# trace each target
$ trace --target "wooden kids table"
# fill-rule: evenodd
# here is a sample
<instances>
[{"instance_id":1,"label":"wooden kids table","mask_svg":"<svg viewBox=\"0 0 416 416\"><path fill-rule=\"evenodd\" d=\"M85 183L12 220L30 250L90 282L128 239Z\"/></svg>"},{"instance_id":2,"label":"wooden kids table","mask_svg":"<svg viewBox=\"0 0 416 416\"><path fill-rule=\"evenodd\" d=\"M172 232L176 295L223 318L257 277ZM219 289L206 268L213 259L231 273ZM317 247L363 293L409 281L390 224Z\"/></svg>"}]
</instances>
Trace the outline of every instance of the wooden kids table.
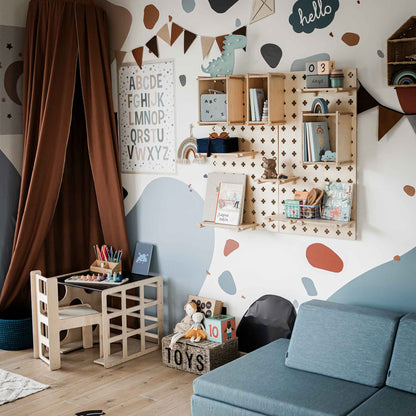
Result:
<instances>
[{"instance_id":1,"label":"wooden kids table","mask_svg":"<svg viewBox=\"0 0 416 416\"><path fill-rule=\"evenodd\" d=\"M79 283L69 283L64 280L73 274L58 277L58 284L73 288L82 289L84 303L88 303L88 293L92 298L97 296L97 292L101 293L102 335L103 356L93 362L108 368L149 353L160 348L164 330L163 299L163 276L145 276L132 274L123 274L123 277L128 277L130 281L121 285L110 287L106 285L91 285ZM88 269L75 274L87 274ZM121 349L116 347L116 344L121 344Z\"/></svg>"}]
</instances>

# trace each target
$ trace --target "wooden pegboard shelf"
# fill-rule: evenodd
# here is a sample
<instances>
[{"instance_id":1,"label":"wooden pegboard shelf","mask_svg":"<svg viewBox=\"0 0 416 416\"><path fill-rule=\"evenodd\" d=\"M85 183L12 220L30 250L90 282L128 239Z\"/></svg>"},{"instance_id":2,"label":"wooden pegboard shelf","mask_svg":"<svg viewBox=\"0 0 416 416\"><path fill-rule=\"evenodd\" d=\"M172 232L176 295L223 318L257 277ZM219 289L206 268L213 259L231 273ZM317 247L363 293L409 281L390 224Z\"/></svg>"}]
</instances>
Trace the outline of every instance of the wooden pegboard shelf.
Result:
<instances>
[{"instance_id":1,"label":"wooden pegboard shelf","mask_svg":"<svg viewBox=\"0 0 416 416\"><path fill-rule=\"evenodd\" d=\"M217 158L226 158L230 157L234 158L241 158L250 157L254 159L255 157L259 152L255 151L248 151L246 152L241 152L221 153L211 153L210 157ZM198 158L199 157L205 157L208 155L205 153L197 153Z\"/></svg>"},{"instance_id":2,"label":"wooden pegboard shelf","mask_svg":"<svg viewBox=\"0 0 416 416\"><path fill-rule=\"evenodd\" d=\"M300 88L296 91L303 93L314 93L314 95L318 95L320 93L349 93L347 94L352 95L356 92L356 88Z\"/></svg>"},{"instance_id":3,"label":"wooden pegboard shelf","mask_svg":"<svg viewBox=\"0 0 416 416\"><path fill-rule=\"evenodd\" d=\"M330 226L334 226L340 228L346 227L347 228L351 228L355 223L355 221L351 221L347 222L330 220L320 219L309 219L303 218L299 219L295 218L288 218L283 214L279 214L266 217L266 220L270 222L288 222L292 224L297 223L303 225L313 225Z\"/></svg>"},{"instance_id":4,"label":"wooden pegboard shelf","mask_svg":"<svg viewBox=\"0 0 416 416\"><path fill-rule=\"evenodd\" d=\"M224 224L220 224L212 222L206 221L204 221L199 224L200 228L209 227L216 228L220 228L232 230L237 231L242 231L246 230L251 229L255 230L258 224L254 223L250 224L232 225Z\"/></svg>"},{"instance_id":5,"label":"wooden pegboard shelf","mask_svg":"<svg viewBox=\"0 0 416 416\"><path fill-rule=\"evenodd\" d=\"M255 181L259 184L266 183L280 184L280 185L292 182L295 183L296 183L299 178L300 180L300 178L296 176L291 176L293 177L289 177L286 179L264 179L260 178Z\"/></svg>"},{"instance_id":6,"label":"wooden pegboard shelf","mask_svg":"<svg viewBox=\"0 0 416 416\"><path fill-rule=\"evenodd\" d=\"M340 115L348 115L353 116L353 113L351 112L340 112L324 113L318 113L306 112L302 112L302 115L305 117L330 117L337 116L337 113Z\"/></svg>"}]
</instances>

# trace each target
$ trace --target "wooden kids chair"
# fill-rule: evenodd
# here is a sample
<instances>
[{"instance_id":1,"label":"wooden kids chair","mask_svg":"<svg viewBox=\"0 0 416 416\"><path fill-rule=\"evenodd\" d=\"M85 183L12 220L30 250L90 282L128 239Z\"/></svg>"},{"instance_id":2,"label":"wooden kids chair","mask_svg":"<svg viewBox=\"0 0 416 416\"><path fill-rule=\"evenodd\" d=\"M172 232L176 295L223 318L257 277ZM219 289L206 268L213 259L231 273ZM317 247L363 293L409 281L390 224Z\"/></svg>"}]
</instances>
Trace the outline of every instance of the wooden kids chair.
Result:
<instances>
[{"instance_id":1,"label":"wooden kids chair","mask_svg":"<svg viewBox=\"0 0 416 416\"><path fill-rule=\"evenodd\" d=\"M60 331L75 328L82 328L83 348L92 348L93 344L92 325L98 325L100 336L100 357L102 357L102 334L101 329L102 317L101 313L93 309L87 304L59 307L58 302L58 289L56 277L46 278L41 275L41 271L37 270L31 272L31 289L33 333L34 358L40 358L49 365L50 370L55 370L61 368L60 345ZM48 357L44 355L48 349Z\"/></svg>"}]
</instances>

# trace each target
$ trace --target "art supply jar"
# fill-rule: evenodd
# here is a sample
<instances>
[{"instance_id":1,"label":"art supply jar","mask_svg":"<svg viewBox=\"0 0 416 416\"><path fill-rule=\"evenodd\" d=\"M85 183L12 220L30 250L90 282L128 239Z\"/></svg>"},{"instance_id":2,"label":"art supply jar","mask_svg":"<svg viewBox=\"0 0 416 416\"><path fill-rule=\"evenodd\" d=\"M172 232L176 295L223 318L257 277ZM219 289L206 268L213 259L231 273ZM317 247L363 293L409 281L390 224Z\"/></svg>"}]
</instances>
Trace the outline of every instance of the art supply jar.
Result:
<instances>
[{"instance_id":1,"label":"art supply jar","mask_svg":"<svg viewBox=\"0 0 416 416\"><path fill-rule=\"evenodd\" d=\"M330 78L331 88L343 88L344 84L344 75L342 70L333 70L330 75Z\"/></svg>"}]
</instances>

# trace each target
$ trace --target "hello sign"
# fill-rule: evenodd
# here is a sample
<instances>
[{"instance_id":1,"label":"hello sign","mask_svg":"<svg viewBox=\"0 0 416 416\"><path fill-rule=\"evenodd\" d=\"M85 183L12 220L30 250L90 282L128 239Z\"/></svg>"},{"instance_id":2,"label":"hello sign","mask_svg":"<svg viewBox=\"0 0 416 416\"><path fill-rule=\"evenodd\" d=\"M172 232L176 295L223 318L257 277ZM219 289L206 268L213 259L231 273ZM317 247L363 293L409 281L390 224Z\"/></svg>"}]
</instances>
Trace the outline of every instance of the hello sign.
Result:
<instances>
[{"instance_id":1,"label":"hello sign","mask_svg":"<svg viewBox=\"0 0 416 416\"><path fill-rule=\"evenodd\" d=\"M339 0L297 0L293 7L292 12L289 18L289 21L295 32L299 33L303 32L310 33L315 29L321 29L326 27L331 23L334 18L335 14L339 7Z\"/></svg>"}]
</instances>

